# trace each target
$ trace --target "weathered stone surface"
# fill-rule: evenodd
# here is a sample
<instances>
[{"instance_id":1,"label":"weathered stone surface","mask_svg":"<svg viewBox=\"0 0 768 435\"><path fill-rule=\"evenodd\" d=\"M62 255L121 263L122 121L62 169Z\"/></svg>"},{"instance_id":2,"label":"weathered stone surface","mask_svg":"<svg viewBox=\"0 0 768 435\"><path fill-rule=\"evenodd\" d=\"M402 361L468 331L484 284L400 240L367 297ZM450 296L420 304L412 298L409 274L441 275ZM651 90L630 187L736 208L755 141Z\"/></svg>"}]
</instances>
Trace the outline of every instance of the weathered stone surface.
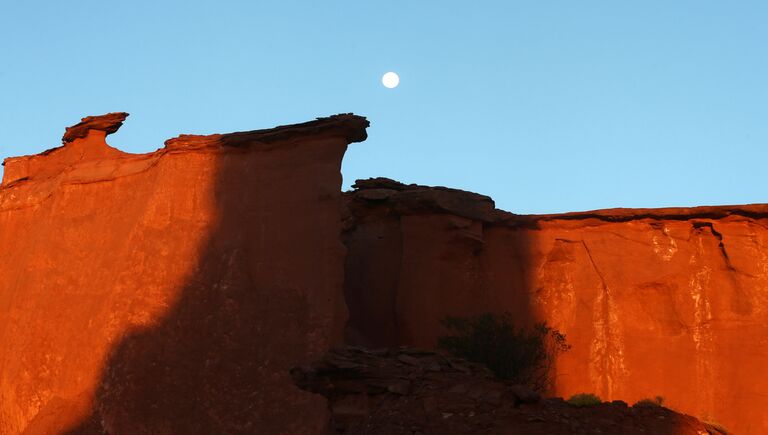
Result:
<instances>
[{"instance_id":1,"label":"weathered stone surface","mask_svg":"<svg viewBox=\"0 0 768 435\"><path fill-rule=\"evenodd\" d=\"M92 433L105 430L112 434L319 433L329 424L326 399L294 387L287 369L319 358L332 343L340 341L346 314L342 293L344 247L340 241L340 163L348 142L364 140L367 120L353 115L342 115L278 129L209 136L185 136L150 154L132 155L109 147L103 138L118 127L125 115L88 118L65 134L64 146L39 155L8 159L0 196L0 434Z\"/></svg>"},{"instance_id":2,"label":"weathered stone surface","mask_svg":"<svg viewBox=\"0 0 768 435\"><path fill-rule=\"evenodd\" d=\"M107 135L114 133L120 128L129 114L124 112L116 112L98 116L89 116L81 119L81 122L73 126L66 128L65 133L62 139L62 143L65 144L72 142L77 139L87 137L91 130L103 131Z\"/></svg>"},{"instance_id":3,"label":"weathered stone surface","mask_svg":"<svg viewBox=\"0 0 768 435\"><path fill-rule=\"evenodd\" d=\"M737 432L768 432L768 372L763 367L768 358L768 247L768 205L756 205L636 210L621 209L539 216L521 216L495 210L489 198L462 192L377 181L358 182L358 189L345 194L347 202L344 239L348 249L345 291L351 316L347 330L348 341L368 346L407 345L431 348L444 332L439 320L446 316L508 311L523 324L542 319L566 334L572 349L557 360L555 394L564 396L592 391L607 400L620 399L631 403L661 394L671 408L705 419L715 419Z\"/></svg>"},{"instance_id":4,"label":"weathered stone surface","mask_svg":"<svg viewBox=\"0 0 768 435\"><path fill-rule=\"evenodd\" d=\"M410 435L419 433L426 435L519 434L523 435L558 434L649 434L692 435L721 434L690 416L681 414L660 406L640 406L628 407L626 403L607 403L581 408L567 404L561 399L543 399L521 386L507 384L495 378L483 367L461 360L410 348L392 348L373 351L355 347L335 348L312 366L292 369L292 377L301 388L321 394L328 398L335 433L350 435ZM428 370L432 366L437 366L440 370Z\"/></svg>"},{"instance_id":5,"label":"weathered stone surface","mask_svg":"<svg viewBox=\"0 0 768 435\"><path fill-rule=\"evenodd\" d=\"M671 407L746 432L768 432L764 409L768 403L768 377L763 370L768 332L768 205L635 210L623 209L541 216L519 216L497 210L489 197L452 189L407 185L383 178L358 181L341 206L339 163L348 143L366 139L366 119L347 114L275 129L207 136L181 135L154 153L134 155L107 146L105 137L119 128L127 113L85 118L66 132L62 146L37 155L7 158L0 193L0 434L96 433L129 434L170 433L263 433L314 434L327 430L331 415L372 416L357 433L419 433L418 426L406 427L391 418L422 410L444 419L431 428L439 434L472 422L460 409L470 402L457 402L446 412L438 395L418 396L421 376L470 376L476 371L470 366L416 350L397 351L398 379L369 379L365 391L353 389L332 403L294 387L288 368L309 364L341 340L349 305L346 339L357 344L431 346L444 332L438 321L446 315L470 315L490 311L508 311L523 324L543 319L566 334L573 348L557 361L556 395L586 392L629 402L662 394ZM559 401L523 415L534 433L581 433L592 418L574 415ZM447 393L497 406L507 393L525 403L512 389L485 394L475 378L451 384ZM333 365L360 374L356 358L335 358ZM556 424L573 420L581 426L535 426L551 412ZM372 390L388 404L370 415ZM636 418L617 400L615 419ZM684 429L698 422L682 419Z\"/></svg>"}]
</instances>

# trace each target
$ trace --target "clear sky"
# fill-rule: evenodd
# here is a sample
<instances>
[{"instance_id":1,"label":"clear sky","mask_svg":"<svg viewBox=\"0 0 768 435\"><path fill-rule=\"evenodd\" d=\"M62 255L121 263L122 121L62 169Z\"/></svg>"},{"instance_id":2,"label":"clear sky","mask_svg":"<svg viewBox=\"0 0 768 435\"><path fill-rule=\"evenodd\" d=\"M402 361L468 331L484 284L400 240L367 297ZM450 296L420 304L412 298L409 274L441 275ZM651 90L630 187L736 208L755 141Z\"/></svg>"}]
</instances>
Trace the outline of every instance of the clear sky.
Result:
<instances>
[{"instance_id":1,"label":"clear sky","mask_svg":"<svg viewBox=\"0 0 768 435\"><path fill-rule=\"evenodd\" d=\"M343 164L345 189L355 179L384 175L405 182L454 187L491 195L499 208L519 213L548 213L612 207L658 207L768 202L768 2L762 0L542 1L314 1L22 1L0 0L0 156L31 154L59 145L63 129L86 115L126 110L132 116L109 143L127 152L148 152L162 146L163 141L180 133L204 134L265 128L350 111L370 118L369 140L351 146ZM401 75L401 86L391 90L381 86L381 74L391 70Z\"/></svg>"}]
</instances>

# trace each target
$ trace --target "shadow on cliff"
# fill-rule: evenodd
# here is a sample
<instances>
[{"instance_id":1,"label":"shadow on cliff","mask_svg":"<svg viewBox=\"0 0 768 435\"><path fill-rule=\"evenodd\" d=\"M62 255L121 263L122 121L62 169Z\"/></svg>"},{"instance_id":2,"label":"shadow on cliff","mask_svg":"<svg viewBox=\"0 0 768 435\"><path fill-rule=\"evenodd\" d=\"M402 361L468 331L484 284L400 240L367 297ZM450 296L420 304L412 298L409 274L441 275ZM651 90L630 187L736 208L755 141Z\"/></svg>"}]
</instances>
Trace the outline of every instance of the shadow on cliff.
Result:
<instances>
[{"instance_id":1,"label":"shadow on cliff","mask_svg":"<svg viewBox=\"0 0 768 435\"><path fill-rule=\"evenodd\" d=\"M291 383L288 368L316 360L340 332L331 315L337 307L331 291L340 288L343 247L339 241L338 200L341 158L346 147L336 143L312 144L304 157L291 157L290 152L272 151L278 157L248 159L248 153L215 151L215 216L211 231L203 239L199 259L186 283L178 290L175 302L152 327L127 332L117 343L106 362L90 416L65 434L237 434L320 433L328 422L326 399L300 390Z\"/></svg>"},{"instance_id":2,"label":"shadow on cliff","mask_svg":"<svg viewBox=\"0 0 768 435\"><path fill-rule=\"evenodd\" d=\"M219 158L214 192L217 214L216 224L205 239L199 261L173 305L153 328L130 332L119 341L106 364L90 416L67 434L263 434L317 434L326 432L329 419L326 399L296 389L289 378L288 368L316 361L326 348L334 325L323 325L314 314L330 308L327 294L312 295L289 283L297 279L303 283L328 275L325 255L343 255L334 249L307 251L297 257L295 248L308 238L334 239L338 246L338 210L311 220L302 219L318 211L310 208L318 196L278 188L263 174L267 167L253 168L236 155ZM520 325L530 325L540 320L535 309L540 289L535 288L536 228L533 220L492 212L425 207L426 198L415 195L420 208L383 205L381 196L389 193L379 191L357 198L347 193L349 209L342 238L348 250L344 289L350 316L346 331L347 342L370 347L408 345L430 348L446 333L439 321L447 315L464 316L489 312L509 312ZM302 264L295 270L282 269L289 258ZM301 279L291 275L297 270L316 271ZM326 207L339 207L332 198ZM338 191L338 179L329 189ZM341 280L328 286L341 286Z\"/></svg>"},{"instance_id":3,"label":"shadow on cliff","mask_svg":"<svg viewBox=\"0 0 768 435\"><path fill-rule=\"evenodd\" d=\"M348 252L346 260L345 295L350 315L345 335L350 343L372 348L405 345L434 349L438 338L447 334L440 321L447 316L466 317L484 313L509 313L515 325L526 327L545 320L552 328L564 328L568 325L553 323L564 320L575 301L568 296L570 282L563 282L564 270L572 262L566 241L557 239L551 244L551 234L542 235L538 217L513 215L493 209L489 198L450 189L401 184L387 179L359 180L354 191L345 193L348 209L343 236ZM699 433L691 429L693 422L669 419L659 426L658 434ZM557 362L556 358L550 372L550 385L544 395L558 395ZM626 412L626 404L611 404L604 407L612 412ZM587 407L581 411L590 418L602 421L603 417ZM567 336L566 341L584 346L584 337ZM563 374L576 378L588 378L587 371Z\"/></svg>"},{"instance_id":4,"label":"shadow on cliff","mask_svg":"<svg viewBox=\"0 0 768 435\"><path fill-rule=\"evenodd\" d=\"M529 274L532 269L530 231L512 215L494 209L493 201L485 196L459 190L402 184L385 178L358 180L356 190L345 193L348 212L343 237L348 253L346 260L345 295L350 314L346 332L348 342L368 347L407 345L433 349L439 337L448 333L440 322L447 316L470 316L485 313L509 312L518 325L531 326L536 320L530 299L534 291Z\"/></svg>"}]
</instances>

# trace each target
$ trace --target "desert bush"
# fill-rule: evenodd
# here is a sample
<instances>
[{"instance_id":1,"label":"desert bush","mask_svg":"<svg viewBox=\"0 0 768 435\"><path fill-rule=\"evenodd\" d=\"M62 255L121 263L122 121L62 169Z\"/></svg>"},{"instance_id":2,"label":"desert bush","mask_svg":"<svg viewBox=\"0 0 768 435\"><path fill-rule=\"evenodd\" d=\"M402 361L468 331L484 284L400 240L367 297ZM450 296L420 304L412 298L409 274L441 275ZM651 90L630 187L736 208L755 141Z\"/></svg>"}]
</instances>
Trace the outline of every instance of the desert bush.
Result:
<instances>
[{"instance_id":1,"label":"desert bush","mask_svg":"<svg viewBox=\"0 0 768 435\"><path fill-rule=\"evenodd\" d=\"M649 398L643 399L635 403L633 406L649 406L651 407L656 406L660 407L663 406L664 401L664 397L662 396L655 396L653 399Z\"/></svg>"},{"instance_id":2,"label":"desert bush","mask_svg":"<svg viewBox=\"0 0 768 435\"><path fill-rule=\"evenodd\" d=\"M524 385L536 391L545 391L550 385L550 375L556 355L569 349L565 335L550 327L545 323L540 323L529 329L513 327L510 314L495 314L487 313L472 317L447 317L442 322L451 335L439 338L438 347L458 357L485 365L498 377L516 384Z\"/></svg>"},{"instance_id":3,"label":"desert bush","mask_svg":"<svg viewBox=\"0 0 768 435\"><path fill-rule=\"evenodd\" d=\"M602 401L597 395L589 393L580 393L572 396L566 402L570 404L577 407L594 406L602 403Z\"/></svg>"}]
</instances>

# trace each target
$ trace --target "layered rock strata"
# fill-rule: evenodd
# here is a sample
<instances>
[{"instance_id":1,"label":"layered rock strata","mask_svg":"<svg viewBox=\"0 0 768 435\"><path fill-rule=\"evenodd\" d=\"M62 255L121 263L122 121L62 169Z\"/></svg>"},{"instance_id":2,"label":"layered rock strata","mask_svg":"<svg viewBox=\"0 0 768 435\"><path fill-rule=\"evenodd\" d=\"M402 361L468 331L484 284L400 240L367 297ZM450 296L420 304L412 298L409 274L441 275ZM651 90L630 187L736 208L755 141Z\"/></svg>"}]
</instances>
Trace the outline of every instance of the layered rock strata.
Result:
<instances>
[{"instance_id":1,"label":"layered rock strata","mask_svg":"<svg viewBox=\"0 0 768 435\"><path fill-rule=\"evenodd\" d=\"M407 185L384 179L358 180L354 190L345 194L347 209L344 238L347 249L345 291L351 315L346 334L350 342L367 346L408 345L430 348L445 331L439 321L447 315L459 316L507 311L522 324L543 321L565 333L572 349L559 357L556 366L554 395L567 396L581 392L593 392L608 400L636 401L661 394L671 408L705 419L714 419L739 433L768 433L768 374L763 367L768 358L768 241L768 205L651 209L619 209L555 215L523 216L496 210L490 197L450 189Z\"/></svg>"},{"instance_id":2,"label":"layered rock strata","mask_svg":"<svg viewBox=\"0 0 768 435\"><path fill-rule=\"evenodd\" d=\"M6 159L0 198L0 434L107 433L115 434L210 433L267 433L316 434L326 429L329 419L325 399L294 387L288 368L317 359L340 339L347 315L342 293L344 247L340 241L340 164L348 143L365 140L367 120L353 115L340 115L276 129L207 136L184 135L166 142L165 147L149 154L128 154L106 145L105 136L118 130L127 113L89 117L66 131L62 146L37 155Z\"/></svg>"}]
</instances>

